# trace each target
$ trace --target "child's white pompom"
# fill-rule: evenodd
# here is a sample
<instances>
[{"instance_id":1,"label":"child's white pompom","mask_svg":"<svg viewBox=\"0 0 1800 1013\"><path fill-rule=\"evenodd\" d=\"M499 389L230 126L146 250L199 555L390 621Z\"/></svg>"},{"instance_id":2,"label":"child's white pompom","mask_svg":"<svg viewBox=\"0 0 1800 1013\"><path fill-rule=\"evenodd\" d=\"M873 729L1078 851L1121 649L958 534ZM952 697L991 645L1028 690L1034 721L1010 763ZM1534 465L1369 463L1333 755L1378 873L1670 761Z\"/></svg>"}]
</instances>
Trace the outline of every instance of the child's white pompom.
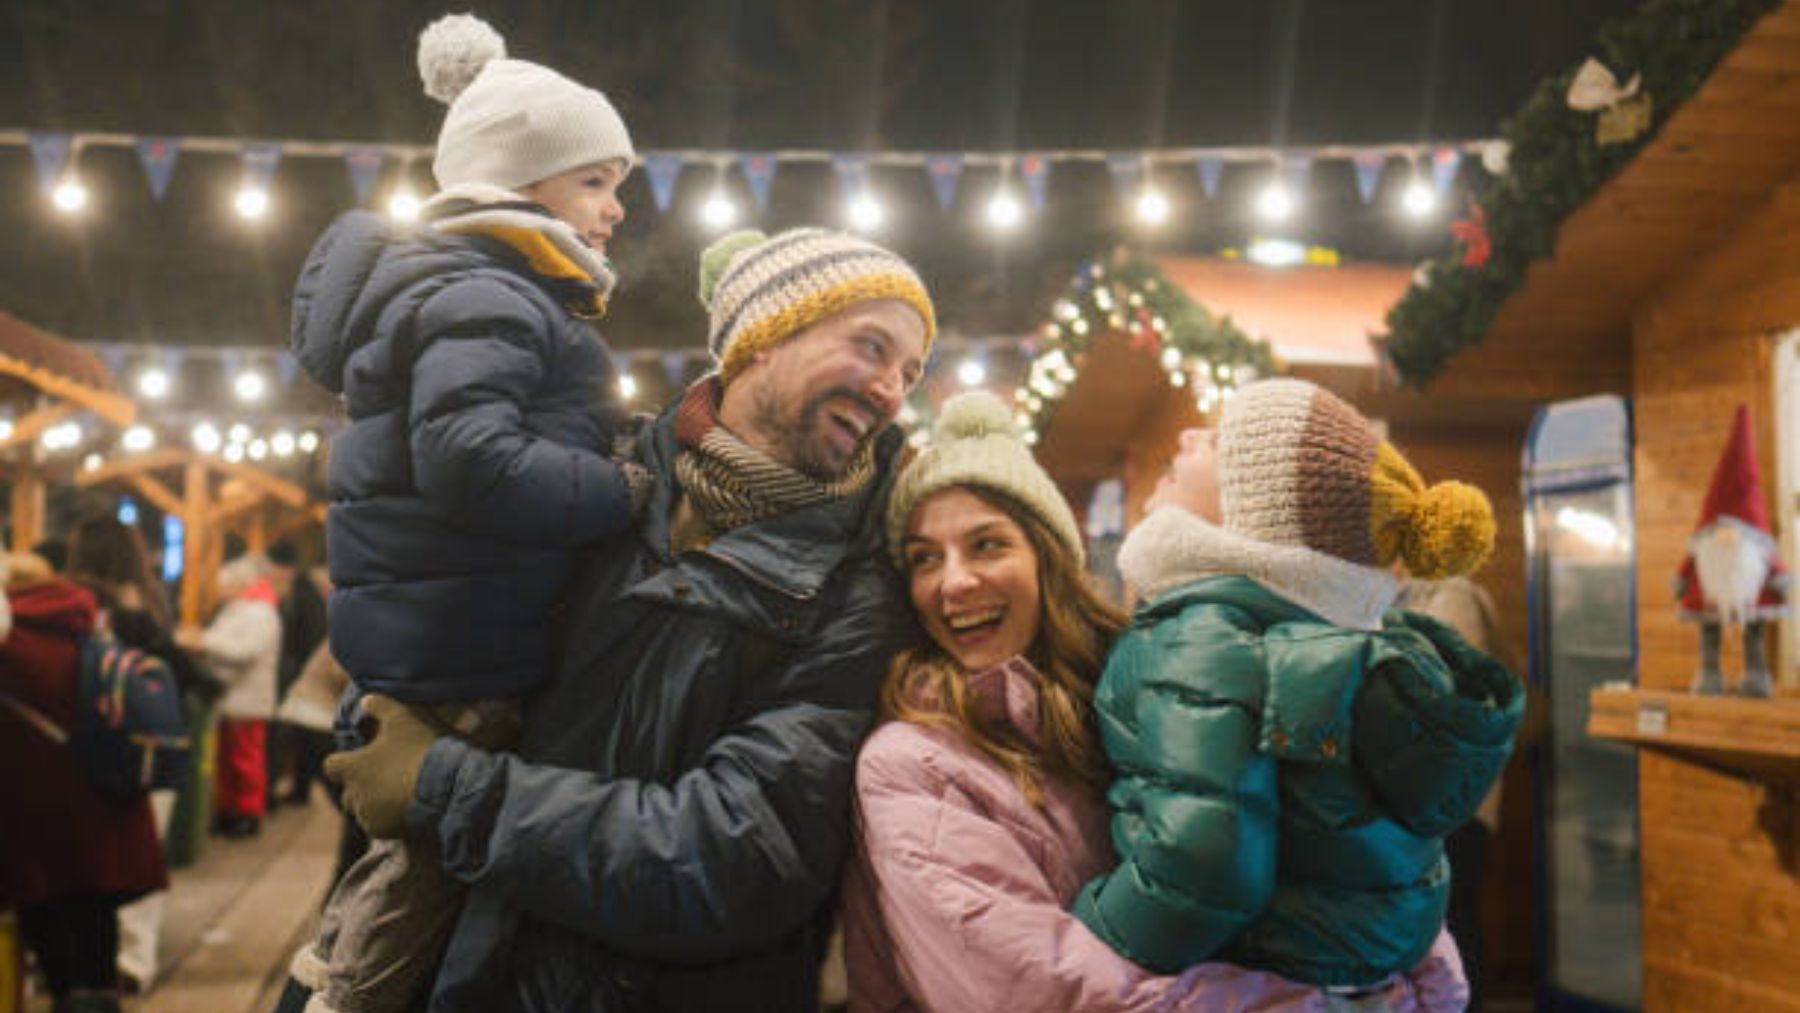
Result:
<instances>
[{"instance_id":1,"label":"child's white pompom","mask_svg":"<svg viewBox=\"0 0 1800 1013\"><path fill-rule=\"evenodd\" d=\"M1011 410L1000 399L985 391L970 391L955 396L946 401L934 425L934 443L941 443L952 440L993 436L1015 437L1017 433Z\"/></svg>"},{"instance_id":2,"label":"child's white pompom","mask_svg":"<svg viewBox=\"0 0 1800 1013\"><path fill-rule=\"evenodd\" d=\"M460 14L442 17L425 28L419 36L418 64L425 91L431 97L447 105L453 102L476 77L487 62L506 57L505 43L499 33L484 21L472 15Z\"/></svg>"}]
</instances>

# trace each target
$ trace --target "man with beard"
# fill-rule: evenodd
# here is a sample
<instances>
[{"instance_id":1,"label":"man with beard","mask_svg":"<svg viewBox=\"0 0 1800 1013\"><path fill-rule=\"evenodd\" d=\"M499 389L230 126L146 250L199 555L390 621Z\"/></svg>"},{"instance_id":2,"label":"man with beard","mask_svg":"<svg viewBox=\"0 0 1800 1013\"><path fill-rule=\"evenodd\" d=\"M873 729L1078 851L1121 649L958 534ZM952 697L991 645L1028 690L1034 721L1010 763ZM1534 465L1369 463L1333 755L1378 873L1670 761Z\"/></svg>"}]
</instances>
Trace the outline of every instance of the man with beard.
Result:
<instances>
[{"instance_id":1,"label":"man with beard","mask_svg":"<svg viewBox=\"0 0 1800 1013\"><path fill-rule=\"evenodd\" d=\"M517 754L490 753L439 732L402 705L373 696L364 705L381 726L370 745L327 764L344 781L346 805L375 837L406 837L438 851L445 869L471 891L439 969L431 1010L805 1010L817 1007L819 967L848 836L853 757L875 714L878 685L890 657L910 633L905 594L883 551L879 525L903 435L889 424L920 375L936 327L929 297L914 271L898 255L851 235L806 228L772 236L734 233L705 251L700 292L711 313L710 345L720 364L640 435L636 454L659 478L637 529L588 550L567 596L559 664L548 685L530 701Z\"/></svg>"},{"instance_id":2,"label":"man with beard","mask_svg":"<svg viewBox=\"0 0 1800 1013\"><path fill-rule=\"evenodd\" d=\"M1744 674L1735 691L1745 697L1769 697L1772 690L1764 633L1767 623L1786 611L1786 592L1790 579L1770 530L1748 407L1738 406L1732 433L1715 469L1696 530L1688 542L1689 552L1675 580L1681 618L1701 624L1702 660L1692 688L1696 694L1723 694L1724 681L1719 662L1723 627L1741 626L1743 633Z\"/></svg>"}]
</instances>

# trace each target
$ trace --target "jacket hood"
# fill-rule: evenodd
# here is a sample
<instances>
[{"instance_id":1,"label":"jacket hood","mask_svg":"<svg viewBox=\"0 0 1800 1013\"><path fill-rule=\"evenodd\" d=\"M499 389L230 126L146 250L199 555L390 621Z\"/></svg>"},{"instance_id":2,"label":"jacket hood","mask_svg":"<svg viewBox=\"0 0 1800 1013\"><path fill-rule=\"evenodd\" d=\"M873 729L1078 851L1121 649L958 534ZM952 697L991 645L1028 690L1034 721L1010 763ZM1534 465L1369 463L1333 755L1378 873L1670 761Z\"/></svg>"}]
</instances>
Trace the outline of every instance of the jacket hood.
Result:
<instances>
[{"instance_id":1,"label":"jacket hood","mask_svg":"<svg viewBox=\"0 0 1800 1013\"><path fill-rule=\"evenodd\" d=\"M1424 836L1442 836L1472 818L1507 762L1524 708L1523 686L1503 665L1470 645L1448 625L1418 613L1392 612L1383 634L1371 650L1368 679L1355 700L1355 760L1370 780L1386 811L1409 830Z\"/></svg>"},{"instance_id":2,"label":"jacket hood","mask_svg":"<svg viewBox=\"0 0 1800 1013\"><path fill-rule=\"evenodd\" d=\"M420 227L403 226L371 212L355 211L339 217L319 239L308 256L296 286L291 325L291 350L307 373L332 393L342 393L344 366L353 351L376 338L376 324L385 308L402 292L432 276L480 264L487 259L471 240L433 235Z\"/></svg>"},{"instance_id":3,"label":"jacket hood","mask_svg":"<svg viewBox=\"0 0 1800 1013\"><path fill-rule=\"evenodd\" d=\"M84 636L94 628L97 617L97 608L92 594L84 588L64 580L56 579L48 582L9 589L6 593L10 603L16 626L28 626L55 631L71 637Z\"/></svg>"}]
</instances>

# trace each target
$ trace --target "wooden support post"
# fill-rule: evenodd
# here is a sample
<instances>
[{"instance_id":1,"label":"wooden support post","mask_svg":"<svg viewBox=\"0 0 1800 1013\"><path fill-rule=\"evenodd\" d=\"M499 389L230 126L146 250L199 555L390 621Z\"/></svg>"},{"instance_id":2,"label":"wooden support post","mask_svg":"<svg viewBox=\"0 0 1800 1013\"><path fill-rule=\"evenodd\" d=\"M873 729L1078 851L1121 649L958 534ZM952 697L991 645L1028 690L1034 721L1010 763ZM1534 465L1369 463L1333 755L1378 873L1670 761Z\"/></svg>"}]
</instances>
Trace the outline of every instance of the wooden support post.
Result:
<instances>
[{"instance_id":1,"label":"wooden support post","mask_svg":"<svg viewBox=\"0 0 1800 1013\"><path fill-rule=\"evenodd\" d=\"M45 505L45 488L42 479L34 473L21 469L14 479L11 491L11 548L15 551L27 551L39 542L43 536Z\"/></svg>"},{"instance_id":2,"label":"wooden support post","mask_svg":"<svg viewBox=\"0 0 1800 1013\"><path fill-rule=\"evenodd\" d=\"M260 554L266 552L269 544L265 512L260 505L251 509L245 519L245 539L247 552Z\"/></svg>"},{"instance_id":3,"label":"wooden support post","mask_svg":"<svg viewBox=\"0 0 1800 1013\"><path fill-rule=\"evenodd\" d=\"M213 571L207 568L206 538L207 532L209 474L203 461L194 457L186 463L184 470L184 505L181 515L184 526L184 554L180 601L180 622L183 627L198 628L202 623Z\"/></svg>"}]
</instances>

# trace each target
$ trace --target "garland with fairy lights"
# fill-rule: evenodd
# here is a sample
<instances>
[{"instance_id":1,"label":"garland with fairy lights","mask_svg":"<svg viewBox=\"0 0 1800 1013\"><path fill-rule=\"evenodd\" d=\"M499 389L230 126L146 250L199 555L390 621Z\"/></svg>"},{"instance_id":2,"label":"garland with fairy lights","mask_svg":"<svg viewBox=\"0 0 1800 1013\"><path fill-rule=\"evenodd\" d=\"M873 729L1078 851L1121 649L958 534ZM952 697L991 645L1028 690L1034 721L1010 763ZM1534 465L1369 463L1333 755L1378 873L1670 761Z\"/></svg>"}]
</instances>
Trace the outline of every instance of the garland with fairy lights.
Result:
<instances>
[{"instance_id":1,"label":"garland with fairy lights","mask_svg":"<svg viewBox=\"0 0 1800 1013\"><path fill-rule=\"evenodd\" d=\"M1714 68L1761 16L1779 5L1782 0L1651 0L1638 12L1610 23L1597 35L1598 58L1621 79L1642 78L1605 108L1579 108L1570 90L1583 70L1571 70L1546 80L1504 128L1505 162L1494 175L1476 174L1468 217L1452 226L1457 243L1450 253L1422 265L1413 284L1387 316L1386 354L1405 383L1419 388L1440 373L1454 354L1481 341L1503 303L1522 285L1529 262L1551 255L1560 223L1647 144L1671 113L1697 90Z\"/></svg>"},{"instance_id":2,"label":"garland with fairy lights","mask_svg":"<svg viewBox=\"0 0 1800 1013\"><path fill-rule=\"evenodd\" d=\"M1275 372L1276 363L1268 342L1250 336L1227 317L1213 314L1172 283L1151 259L1120 249L1102 259L1082 264L1065 294L1052 305L1052 319L1041 327L1038 347L1024 384L1015 392L1019 424L1025 429L1027 442L1035 443L1065 393L1077 378L1088 349L1097 335L1109 330L1127 333L1133 346L1157 357L1173 386L1193 389L1200 412L1209 413L1229 392L1255 378Z\"/></svg>"}]
</instances>

